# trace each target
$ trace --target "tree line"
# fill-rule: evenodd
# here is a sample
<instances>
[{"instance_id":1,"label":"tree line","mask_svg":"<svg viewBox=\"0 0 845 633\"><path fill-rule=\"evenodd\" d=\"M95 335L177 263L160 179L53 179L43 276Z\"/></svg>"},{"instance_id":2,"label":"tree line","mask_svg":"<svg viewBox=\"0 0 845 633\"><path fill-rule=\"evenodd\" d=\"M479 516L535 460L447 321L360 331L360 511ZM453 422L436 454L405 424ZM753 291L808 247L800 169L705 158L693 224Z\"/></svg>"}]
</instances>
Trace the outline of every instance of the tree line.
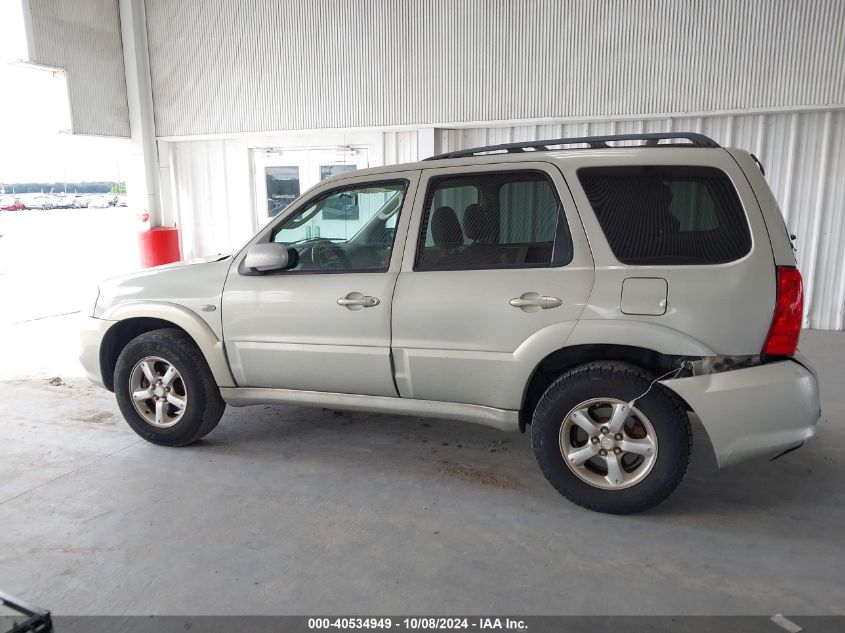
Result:
<instances>
[{"instance_id":1,"label":"tree line","mask_svg":"<svg viewBox=\"0 0 845 633\"><path fill-rule=\"evenodd\" d=\"M125 193L125 183L102 181L76 182L11 183L4 183L0 185L0 189L5 189L6 194L41 193L76 193L83 194L106 193L120 194Z\"/></svg>"}]
</instances>

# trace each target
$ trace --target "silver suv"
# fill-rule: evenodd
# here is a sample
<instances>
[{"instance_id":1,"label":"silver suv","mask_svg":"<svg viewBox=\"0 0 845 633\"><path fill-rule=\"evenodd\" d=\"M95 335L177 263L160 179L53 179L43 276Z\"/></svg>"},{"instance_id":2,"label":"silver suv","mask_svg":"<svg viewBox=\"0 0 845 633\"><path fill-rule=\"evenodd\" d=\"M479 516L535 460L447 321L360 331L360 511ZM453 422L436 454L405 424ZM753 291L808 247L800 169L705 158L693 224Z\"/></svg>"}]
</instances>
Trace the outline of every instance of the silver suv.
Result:
<instances>
[{"instance_id":1,"label":"silver suv","mask_svg":"<svg viewBox=\"0 0 845 633\"><path fill-rule=\"evenodd\" d=\"M157 268L103 283L83 330L82 362L91 380L113 391L130 427L156 445L181 446L197 441L215 428L226 406L283 403L463 420L510 431L527 431L542 472L558 491L577 504L605 513L641 512L665 499L680 483L691 455L690 413L694 413L707 432L719 466L793 450L813 435L821 411L814 368L796 351L802 320L802 283L785 223L754 156L695 134L639 134L515 143L454 152L411 164L368 169L330 177L292 203L236 254Z\"/></svg>"}]
</instances>

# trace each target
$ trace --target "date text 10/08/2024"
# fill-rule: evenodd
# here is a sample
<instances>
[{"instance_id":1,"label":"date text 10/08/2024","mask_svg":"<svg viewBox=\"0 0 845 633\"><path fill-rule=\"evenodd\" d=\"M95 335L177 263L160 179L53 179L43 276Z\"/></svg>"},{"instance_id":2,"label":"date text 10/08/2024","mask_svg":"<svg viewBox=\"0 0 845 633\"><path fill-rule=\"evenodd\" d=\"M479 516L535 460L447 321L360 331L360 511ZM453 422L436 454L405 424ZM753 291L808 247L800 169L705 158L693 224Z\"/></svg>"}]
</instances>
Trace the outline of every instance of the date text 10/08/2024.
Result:
<instances>
[{"instance_id":1,"label":"date text 10/08/2024","mask_svg":"<svg viewBox=\"0 0 845 633\"><path fill-rule=\"evenodd\" d=\"M341 618L308 618L308 628L313 630L328 629L340 629L353 630L357 629L434 630L526 630L527 626L524 620L512 618L486 617L467 618L455 617L451 618L443 617L412 617L397 619L382 617L355 617Z\"/></svg>"}]
</instances>

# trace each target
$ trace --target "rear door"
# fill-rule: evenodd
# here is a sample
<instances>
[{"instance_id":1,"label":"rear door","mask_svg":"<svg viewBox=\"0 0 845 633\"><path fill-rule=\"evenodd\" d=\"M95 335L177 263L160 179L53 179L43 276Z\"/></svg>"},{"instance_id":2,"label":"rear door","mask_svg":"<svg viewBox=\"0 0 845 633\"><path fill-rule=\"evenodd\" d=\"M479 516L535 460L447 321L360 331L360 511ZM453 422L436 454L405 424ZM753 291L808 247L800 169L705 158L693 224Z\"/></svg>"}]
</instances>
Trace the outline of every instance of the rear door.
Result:
<instances>
[{"instance_id":1,"label":"rear door","mask_svg":"<svg viewBox=\"0 0 845 633\"><path fill-rule=\"evenodd\" d=\"M593 265L587 241L563 179L555 166L541 162L508 163L423 170L394 298L392 346L396 384L402 397L464 403L519 410L525 386L534 368L547 353L564 345L588 298L593 281Z\"/></svg>"}]
</instances>

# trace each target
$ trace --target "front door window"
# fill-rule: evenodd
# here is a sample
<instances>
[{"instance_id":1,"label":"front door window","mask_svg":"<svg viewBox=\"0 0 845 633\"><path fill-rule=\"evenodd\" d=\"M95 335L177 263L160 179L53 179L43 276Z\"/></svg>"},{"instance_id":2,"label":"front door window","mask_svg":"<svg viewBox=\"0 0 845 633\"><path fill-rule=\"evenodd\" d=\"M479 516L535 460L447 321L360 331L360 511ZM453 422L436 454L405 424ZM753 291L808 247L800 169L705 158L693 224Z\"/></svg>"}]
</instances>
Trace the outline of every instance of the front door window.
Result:
<instances>
[{"instance_id":1,"label":"front door window","mask_svg":"<svg viewBox=\"0 0 845 633\"><path fill-rule=\"evenodd\" d=\"M294 247L299 255L297 265L286 272L335 270L342 271L384 271L388 269L395 236L396 219L402 206L407 186L407 180L395 180L346 186L324 194L284 221L271 235L271 240Z\"/></svg>"}]
</instances>

